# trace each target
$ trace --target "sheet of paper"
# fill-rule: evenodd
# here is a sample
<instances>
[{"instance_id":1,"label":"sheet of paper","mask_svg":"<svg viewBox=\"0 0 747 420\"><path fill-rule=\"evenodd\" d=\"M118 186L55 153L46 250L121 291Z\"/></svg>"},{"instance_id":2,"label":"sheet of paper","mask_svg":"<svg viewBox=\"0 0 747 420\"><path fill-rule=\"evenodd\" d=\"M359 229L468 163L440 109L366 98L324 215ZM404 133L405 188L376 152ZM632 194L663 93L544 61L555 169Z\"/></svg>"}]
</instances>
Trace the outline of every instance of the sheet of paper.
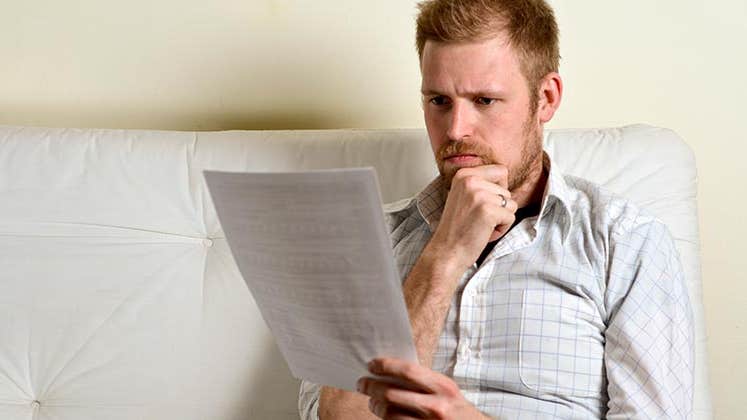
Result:
<instances>
[{"instance_id":1,"label":"sheet of paper","mask_svg":"<svg viewBox=\"0 0 747 420\"><path fill-rule=\"evenodd\" d=\"M392 254L390 237L384 222L376 174L373 168L354 168L292 173L236 173L204 171L208 187L235 261L294 376L317 383L354 391L357 378L368 375L366 363L374 357L388 356L417 361L401 285Z\"/></svg>"}]
</instances>

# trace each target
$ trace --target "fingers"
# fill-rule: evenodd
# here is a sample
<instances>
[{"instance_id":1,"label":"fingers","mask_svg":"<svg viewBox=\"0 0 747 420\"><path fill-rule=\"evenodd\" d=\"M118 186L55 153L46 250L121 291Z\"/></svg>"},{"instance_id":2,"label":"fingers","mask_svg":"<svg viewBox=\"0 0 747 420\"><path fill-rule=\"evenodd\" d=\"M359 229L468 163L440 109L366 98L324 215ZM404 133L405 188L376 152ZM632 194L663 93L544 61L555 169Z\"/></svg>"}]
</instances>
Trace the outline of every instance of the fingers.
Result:
<instances>
[{"instance_id":1,"label":"fingers","mask_svg":"<svg viewBox=\"0 0 747 420\"><path fill-rule=\"evenodd\" d=\"M462 211L468 211L473 208L477 213L465 219L475 221L474 217L484 217L486 221L494 222L495 226L508 224L509 226L513 223L515 213L518 208L518 203L511 198L511 193L500 186L475 176L464 179L464 185L451 192L455 195L451 198L462 207ZM503 204L505 199L505 207Z\"/></svg>"},{"instance_id":2,"label":"fingers","mask_svg":"<svg viewBox=\"0 0 747 420\"><path fill-rule=\"evenodd\" d=\"M450 378L446 376L415 363L393 358L379 358L369 362L369 369L373 374L382 376L379 378L364 377L358 381L358 391L369 396L369 410L381 418L388 419L437 418L441 419L452 418L456 419L477 418L484 418L479 411L463 397L456 383ZM389 379L408 384L405 388ZM430 392L421 391L417 389L430 389Z\"/></svg>"},{"instance_id":3,"label":"fingers","mask_svg":"<svg viewBox=\"0 0 747 420\"><path fill-rule=\"evenodd\" d=\"M508 183L508 170L502 164L460 168L452 180L440 222L431 242L434 249L448 250L450 257L456 262L455 266L467 268L474 263L487 243L505 235L515 221L515 213L518 207L507 187Z\"/></svg>"},{"instance_id":4,"label":"fingers","mask_svg":"<svg viewBox=\"0 0 747 420\"><path fill-rule=\"evenodd\" d=\"M449 378L419 364L396 358L376 358L371 361L368 366L371 373L383 376L396 378L411 384L427 393L447 394L448 396L459 395L459 390L455 383Z\"/></svg>"},{"instance_id":5,"label":"fingers","mask_svg":"<svg viewBox=\"0 0 747 420\"><path fill-rule=\"evenodd\" d=\"M397 379L413 386L413 388L418 389L426 393L435 393L436 390L429 377L435 372L418 364L400 359L392 358L377 358L369 362L368 367L369 371L373 374Z\"/></svg>"},{"instance_id":6,"label":"fingers","mask_svg":"<svg viewBox=\"0 0 747 420\"><path fill-rule=\"evenodd\" d=\"M477 201L483 200L487 202L497 203L500 208L504 197L506 200L506 208L515 213L517 207L516 203L511 199L512 195L505 185L500 185L508 183L505 178L507 173L505 167L494 165L487 165L487 166L464 168L460 169L453 179L451 192L464 197L459 197L460 200L464 200L468 196ZM495 182L495 178L490 178L491 175L495 175L497 171L503 178L500 180L501 184Z\"/></svg>"},{"instance_id":7,"label":"fingers","mask_svg":"<svg viewBox=\"0 0 747 420\"><path fill-rule=\"evenodd\" d=\"M490 182L500 186L506 191L508 191L508 170L506 166L493 164L491 165L485 165L473 167L467 167L459 169L454 176L452 183L467 177L476 176Z\"/></svg>"},{"instance_id":8,"label":"fingers","mask_svg":"<svg viewBox=\"0 0 747 420\"><path fill-rule=\"evenodd\" d=\"M370 411L383 419L385 415L390 416L394 414L412 416L419 418L427 417L429 413L427 409L433 394L427 394L401 389L394 387L390 384L372 379L364 379L361 389L364 393L370 397L369 404Z\"/></svg>"},{"instance_id":9,"label":"fingers","mask_svg":"<svg viewBox=\"0 0 747 420\"><path fill-rule=\"evenodd\" d=\"M378 417L387 420L407 420L428 418L428 416L419 414L411 411L404 408L395 406L384 401L371 398L369 401L369 410Z\"/></svg>"},{"instance_id":10,"label":"fingers","mask_svg":"<svg viewBox=\"0 0 747 420\"><path fill-rule=\"evenodd\" d=\"M444 400L445 396L438 394L423 393L407 389L402 389L390 383L377 380L373 378L363 378L360 382L360 391L369 396L369 411L384 419L413 418L443 418L438 415L444 411Z\"/></svg>"},{"instance_id":11,"label":"fingers","mask_svg":"<svg viewBox=\"0 0 747 420\"><path fill-rule=\"evenodd\" d=\"M498 206L504 208L513 214L518 210L518 206L517 202L500 192L495 194L496 198L496 202ZM506 201L506 205L502 206L503 199L507 200Z\"/></svg>"},{"instance_id":12,"label":"fingers","mask_svg":"<svg viewBox=\"0 0 747 420\"><path fill-rule=\"evenodd\" d=\"M504 196L507 200L512 198L511 192L502 186L475 175L468 175L470 176L465 176L463 181L461 181L463 185L463 189L469 191L484 191L496 196L500 195Z\"/></svg>"}]
</instances>

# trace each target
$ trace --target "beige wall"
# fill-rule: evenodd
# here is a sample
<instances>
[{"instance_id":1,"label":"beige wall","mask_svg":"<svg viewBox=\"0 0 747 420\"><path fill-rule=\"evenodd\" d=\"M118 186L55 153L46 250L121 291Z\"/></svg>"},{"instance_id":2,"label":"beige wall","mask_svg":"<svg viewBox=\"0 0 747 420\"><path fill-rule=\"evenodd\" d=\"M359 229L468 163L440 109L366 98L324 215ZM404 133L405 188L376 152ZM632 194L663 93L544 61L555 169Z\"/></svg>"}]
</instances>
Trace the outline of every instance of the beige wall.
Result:
<instances>
[{"instance_id":1,"label":"beige wall","mask_svg":"<svg viewBox=\"0 0 747 420\"><path fill-rule=\"evenodd\" d=\"M422 126L418 97L419 77L413 46L414 0L380 0L372 3L341 0L179 0L113 2L97 0L13 2L5 0L0 15L2 63L0 67L0 124L95 127L183 129L188 130ZM554 1L562 31L562 72L567 86L564 104L551 127L603 126L642 122L674 128L695 150L700 174L699 204L712 389L717 419L738 419L747 411L747 400L741 395L747 386L746 336L747 286L737 277L747 269L744 240L747 224L740 214L747 205L741 162L747 150L740 119L747 96L747 84L741 72L746 68L747 4L742 0L699 1L693 0Z\"/></svg>"},{"instance_id":2,"label":"beige wall","mask_svg":"<svg viewBox=\"0 0 747 420\"><path fill-rule=\"evenodd\" d=\"M739 0L709 2L688 0L638 0L622 2L596 1L576 2L556 0L555 5L561 25L563 62L562 69L567 89L563 109L554 123L555 127L613 125L637 121L673 128L688 142L695 152L699 174L699 209L707 335L709 334L710 372L715 419L742 419L747 411L747 401L743 394L747 386L747 331L747 286L739 273L747 272L747 259L740 254L746 251L747 223L741 214L747 204L743 161L747 151L742 125L747 89L743 73L747 65L747 2Z\"/></svg>"}]
</instances>

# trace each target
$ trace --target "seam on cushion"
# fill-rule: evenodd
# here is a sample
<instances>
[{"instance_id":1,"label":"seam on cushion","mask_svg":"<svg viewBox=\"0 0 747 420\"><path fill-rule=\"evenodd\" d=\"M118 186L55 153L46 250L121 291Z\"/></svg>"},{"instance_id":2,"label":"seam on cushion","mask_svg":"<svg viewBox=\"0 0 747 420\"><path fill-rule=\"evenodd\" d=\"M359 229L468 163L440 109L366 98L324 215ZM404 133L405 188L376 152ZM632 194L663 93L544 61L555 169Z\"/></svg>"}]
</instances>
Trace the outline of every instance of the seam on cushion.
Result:
<instances>
[{"instance_id":1,"label":"seam on cushion","mask_svg":"<svg viewBox=\"0 0 747 420\"><path fill-rule=\"evenodd\" d=\"M134 296L144 291L140 286L141 286L157 275L167 267L160 267L162 268L149 275L142 281L133 288L131 293L124 297L104 319L91 333L83 342L80 346L52 378L48 383L46 388L43 393L45 395L49 394L53 388L55 382L66 368L76 359L81 352L93 339L101 329L122 307L125 303L131 301ZM189 249L184 254L188 254L194 250Z\"/></svg>"}]
</instances>

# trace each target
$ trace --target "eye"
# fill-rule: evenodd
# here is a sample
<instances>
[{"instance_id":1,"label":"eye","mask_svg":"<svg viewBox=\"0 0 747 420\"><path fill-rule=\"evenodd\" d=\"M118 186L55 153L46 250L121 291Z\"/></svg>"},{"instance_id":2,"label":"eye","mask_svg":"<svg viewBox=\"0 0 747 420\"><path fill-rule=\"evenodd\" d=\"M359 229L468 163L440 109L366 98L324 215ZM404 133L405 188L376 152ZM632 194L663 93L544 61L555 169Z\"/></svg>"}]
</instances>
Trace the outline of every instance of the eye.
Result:
<instances>
[{"instance_id":1,"label":"eye","mask_svg":"<svg viewBox=\"0 0 747 420\"><path fill-rule=\"evenodd\" d=\"M430 103L435 105L440 106L448 104L448 99L444 96L440 95L434 97L429 100Z\"/></svg>"},{"instance_id":2,"label":"eye","mask_svg":"<svg viewBox=\"0 0 747 420\"><path fill-rule=\"evenodd\" d=\"M477 104L482 105L490 105L494 103L497 99L493 98L483 97L478 97L475 101Z\"/></svg>"}]
</instances>

